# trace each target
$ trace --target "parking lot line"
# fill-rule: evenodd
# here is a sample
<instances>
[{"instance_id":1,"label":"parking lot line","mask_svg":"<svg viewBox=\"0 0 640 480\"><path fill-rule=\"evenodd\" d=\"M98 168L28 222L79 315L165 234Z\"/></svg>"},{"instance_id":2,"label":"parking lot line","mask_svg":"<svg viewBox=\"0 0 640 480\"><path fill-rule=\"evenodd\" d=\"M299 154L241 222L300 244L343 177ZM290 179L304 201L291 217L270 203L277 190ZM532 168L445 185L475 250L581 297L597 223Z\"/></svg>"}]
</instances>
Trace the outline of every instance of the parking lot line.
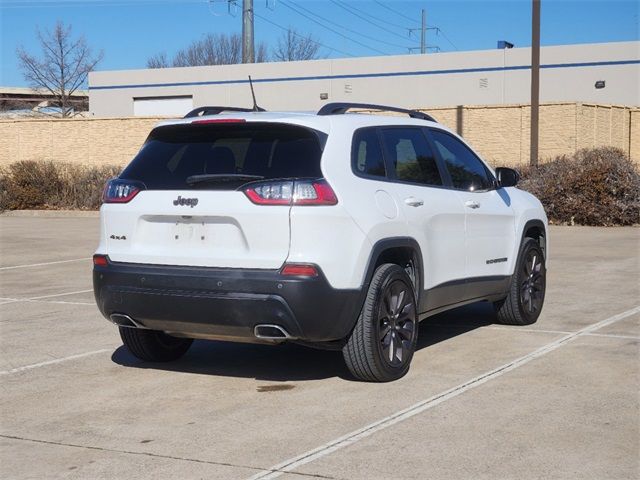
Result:
<instances>
[{"instance_id":1,"label":"parking lot line","mask_svg":"<svg viewBox=\"0 0 640 480\"><path fill-rule=\"evenodd\" d=\"M640 340L640 336L627 335L613 334L606 334L592 333L588 333L590 334L586 334L586 336L591 336L595 337L608 338L626 339L635 340Z\"/></svg>"},{"instance_id":2,"label":"parking lot line","mask_svg":"<svg viewBox=\"0 0 640 480\"><path fill-rule=\"evenodd\" d=\"M28 300L40 300L42 299L58 297L71 295L84 293L93 292L93 289L86 289L84 290L76 291L63 293L55 294L45 295L34 297L29 297Z\"/></svg>"},{"instance_id":3,"label":"parking lot line","mask_svg":"<svg viewBox=\"0 0 640 480\"><path fill-rule=\"evenodd\" d=\"M66 296L84 293L93 292L93 288L84 290L69 292L54 294L25 298L2 298L2 300L7 300L0 302L0 305L5 304L19 302L24 302L37 301L45 299ZM70 301L65 303L71 303ZM85 303L88 305L90 303Z\"/></svg>"},{"instance_id":4,"label":"parking lot line","mask_svg":"<svg viewBox=\"0 0 640 480\"><path fill-rule=\"evenodd\" d=\"M284 461L252 476L249 480L263 480L276 478L301 466L309 463L355 443L379 431L383 430L458 396L467 391L503 375L555 350L577 337L589 334L609 325L640 312L640 305L631 309L595 323L553 341L528 354L476 377L450 389L428 398L405 409L324 444L316 448Z\"/></svg>"},{"instance_id":5,"label":"parking lot line","mask_svg":"<svg viewBox=\"0 0 640 480\"><path fill-rule=\"evenodd\" d=\"M14 303L18 302L39 303L59 304L64 305L81 305L90 306L95 305L95 302L73 302L65 301L43 300L37 300L14 298L4 297L0 297L0 305Z\"/></svg>"},{"instance_id":6,"label":"parking lot line","mask_svg":"<svg viewBox=\"0 0 640 480\"><path fill-rule=\"evenodd\" d=\"M29 365L18 367L8 370L0 371L0 375L7 375L17 373L50 365L57 364L98 354L102 353L111 352L114 350L112 349L101 349L97 350L83 353L60 358Z\"/></svg>"},{"instance_id":7,"label":"parking lot line","mask_svg":"<svg viewBox=\"0 0 640 480\"><path fill-rule=\"evenodd\" d=\"M525 328L514 326L510 327L506 326L494 325L488 325L487 328L498 330L504 330L514 332L522 332L541 333L554 334L559 335L557 334L567 335L573 332L562 330L551 330L545 329Z\"/></svg>"},{"instance_id":8,"label":"parking lot line","mask_svg":"<svg viewBox=\"0 0 640 480\"><path fill-rule=\"evenodd\" d=\"M24 268L28 268L42 266L67 263L91 260L92 257L84 257L81 258L65 260L49 262L29 264L20 265L12 266L0 267L0 271L7 270Z\"/></svg>"},{"instance_id":9,"label":"parking lot line","mask_svg":"<svg viewBox=\"0 0 640 480\"><path fill-rule=\"evenodd\" d=\"M487 328L493 330L501 330L516 333L532 333L553 334L558 335L560 334L565 335L573 333L565 330L555 330L531 328L527 328L516 326L487 325L481 328ZM640 340L640 337L636 336L612 334L594 333L586 333L585 336L590 336L629 339L636 340ZM443 328L475 327L475 325L458 323L454 324L444 324L432 323L428 326Z\"/></svg>"}]
</instances>

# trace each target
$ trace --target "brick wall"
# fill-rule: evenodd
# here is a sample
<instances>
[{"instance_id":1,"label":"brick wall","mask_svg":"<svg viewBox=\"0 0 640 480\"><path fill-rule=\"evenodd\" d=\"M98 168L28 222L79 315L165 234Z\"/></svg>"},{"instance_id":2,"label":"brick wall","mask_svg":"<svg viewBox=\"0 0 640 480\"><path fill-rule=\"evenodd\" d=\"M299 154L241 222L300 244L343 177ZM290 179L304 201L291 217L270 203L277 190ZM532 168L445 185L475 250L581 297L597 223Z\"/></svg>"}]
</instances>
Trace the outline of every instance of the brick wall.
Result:
<instances>
[{"instance_id":1,"label":"brick wall","mask_svg":"<svg viewBox=\"0 0 640 480\"><path fill-rule=\"evenodd\" d=\"M126 165L137 152L153 127L161 118L135 117L137 118L120 118L98 119L89 118L63 119L0 120L0 166L19 160L48 160L92 164L109 164Z\"/></svg>"},{"instance_id":2,"label":"brick wall","mask_svg":"<svg viewBox=\"0 0 640 480\"><path fill-rule=\"evenodd\" d=\"M539 141L539 154L541 162L562 154L570 154L582 148L608 145L618 147L627 152L636 163L640 163L640 109L631 107L573 103L554 103L540 105ZM503 105L499 106L463 106L452 108L425 109L440 122L459 133L485 158L493 165L519 165L528 163L530 142L530 105Z\"/></svg>"},{"instance_id":3,"label":"brick wall","mask_svg":"<svg viewBox=\"0 0 640 480\"><path fill-rule=\"evenodd\" d=\"M636 163L640 163L640 109L635 109L630 112L630 116L629 134L630 140L629 144L630 156Z\"/></svg>"},{"instance_id":4,"label":"brick wall","mask_svg":"<svg viewBox=\"0 0 640 480\"><path fill-rule=\"evenodd\" d=\"M161 118L146 118L140 118L0 120L0 166L19 160L47 160L94 164L111 164L124 165L135 155L151 129ZM544 160L562 154L570 154L580 148L607 145L619 147L629 154L633 160L640 163L640 108L574 103L552 103L540 105L540 158ZM471 145L493 165L518 166L529 161L530 105L502 105L498 106L468 106L427 109L437 120L463 135Z\"/></svg>"}]
</instances>

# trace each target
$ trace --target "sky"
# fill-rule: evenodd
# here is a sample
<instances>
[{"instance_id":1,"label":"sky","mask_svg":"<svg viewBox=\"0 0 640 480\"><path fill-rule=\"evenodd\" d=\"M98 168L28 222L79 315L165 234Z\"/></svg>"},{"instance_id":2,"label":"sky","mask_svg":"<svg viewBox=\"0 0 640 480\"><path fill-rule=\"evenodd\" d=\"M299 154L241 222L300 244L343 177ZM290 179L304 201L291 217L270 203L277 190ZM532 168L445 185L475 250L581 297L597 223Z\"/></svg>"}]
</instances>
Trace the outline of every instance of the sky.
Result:
<instances>
[{"instance_id":1,"label":"sky","mask_svg":"<svg viewBox=\"0 0 640 480\"><path fill-rule=\"evenodd\" d=\"M302 34L311 34L321 45L320 54L327 58L419 53L419 32L408 30L419 28L422 8L426 10L427 26L439 28L427 30L427 44L434 47L430 53L496 48L497 40L506 40L518 47L531 46L531 0L482 1L478 0L419 1L387 0L254 0L256 40L273 47L287 28L292 27ZM241 33L241 0L236 0L237 7L224 0L0 0L0 86L26 86L16 56L16 49L22 45L29 53L40 53L36 31L51 29L59 19L72 26L74 35L84 35L94 51L102 50L105 56L96 70L116 70L145 68L147 59L155 53L165 51L169 56L208 33ZM542 0L541 27L541 44L549 45L639 40L639 2L612 0Z\"/></svg>"}]
</instances>

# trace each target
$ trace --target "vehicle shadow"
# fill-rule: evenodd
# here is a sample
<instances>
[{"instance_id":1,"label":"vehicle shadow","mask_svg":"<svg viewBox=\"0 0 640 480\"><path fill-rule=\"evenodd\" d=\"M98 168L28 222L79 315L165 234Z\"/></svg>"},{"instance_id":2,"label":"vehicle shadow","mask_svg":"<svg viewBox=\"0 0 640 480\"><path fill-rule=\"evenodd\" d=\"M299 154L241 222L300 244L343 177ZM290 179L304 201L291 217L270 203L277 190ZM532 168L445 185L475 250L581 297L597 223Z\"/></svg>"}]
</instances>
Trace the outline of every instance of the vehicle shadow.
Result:
<instances>
[{"instance_id":1,"label":"vehicle shadow","mask_svg":"<svg viewBox=\"0 0 640 480\"><path fill-rule=\"evenodd\" d=\"M264 381L283 382L314 380L336 377L354 380L345 365L340 351L330 351L313 349L293 344L283 344L277 346L196 340L185 356L177 361L167 363L145 362L136 358L123 346L116 349L111 358L114 363L127 367L216 376L251 378ZM495 323L495 315L489 303L476 303L433 316L420 323L417 350L421 350L438 343L446 341L478 328Z\"/></svg>"},{"instance_id":2,"label":"vehicle shadow","mask_svg":"<svg viewBox=\"0 0 640 480\"><path fill-rule=\"evenodd\" d=\"M496 321L496 315L492 304L488 302L478 302L447 311L426 319L420 323L417 346L417 351L466 333L476 329L494 324Z\"/></svg>"}]
</instances>

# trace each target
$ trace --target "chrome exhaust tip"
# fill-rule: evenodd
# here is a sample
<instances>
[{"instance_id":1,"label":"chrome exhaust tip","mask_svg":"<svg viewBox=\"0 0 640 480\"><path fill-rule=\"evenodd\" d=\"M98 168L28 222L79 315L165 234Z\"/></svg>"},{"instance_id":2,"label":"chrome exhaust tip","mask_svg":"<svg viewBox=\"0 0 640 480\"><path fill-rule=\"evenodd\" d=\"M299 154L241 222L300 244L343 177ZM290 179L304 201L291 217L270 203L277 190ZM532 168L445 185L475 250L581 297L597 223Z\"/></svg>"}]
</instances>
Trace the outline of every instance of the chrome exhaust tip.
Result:
<instances>
[{"instance_id":1,"label":"chrome exhaust tip","mask_svg":"<svg viewBox=\"0 0 640 480\"><path fill-rule=\"evenodd\" d=\"M295 339L284 328L278 325L270 324L259 324L254 327L254 336L259 339L277 341L281 341Z\"/></svg>"},{"instance_id":2,"label":"chrome exhaust tip","mask_svg":"<svg viewBox=\"0 0 640 480\"><path fill-rule=\"evenodd\" d=\"M129 315L116 313L110 315L110 321L116 325L121 327L134 328L139 328L143 329L147 328L144 325L130 317Z\"/></svg>"}]
</instances>

